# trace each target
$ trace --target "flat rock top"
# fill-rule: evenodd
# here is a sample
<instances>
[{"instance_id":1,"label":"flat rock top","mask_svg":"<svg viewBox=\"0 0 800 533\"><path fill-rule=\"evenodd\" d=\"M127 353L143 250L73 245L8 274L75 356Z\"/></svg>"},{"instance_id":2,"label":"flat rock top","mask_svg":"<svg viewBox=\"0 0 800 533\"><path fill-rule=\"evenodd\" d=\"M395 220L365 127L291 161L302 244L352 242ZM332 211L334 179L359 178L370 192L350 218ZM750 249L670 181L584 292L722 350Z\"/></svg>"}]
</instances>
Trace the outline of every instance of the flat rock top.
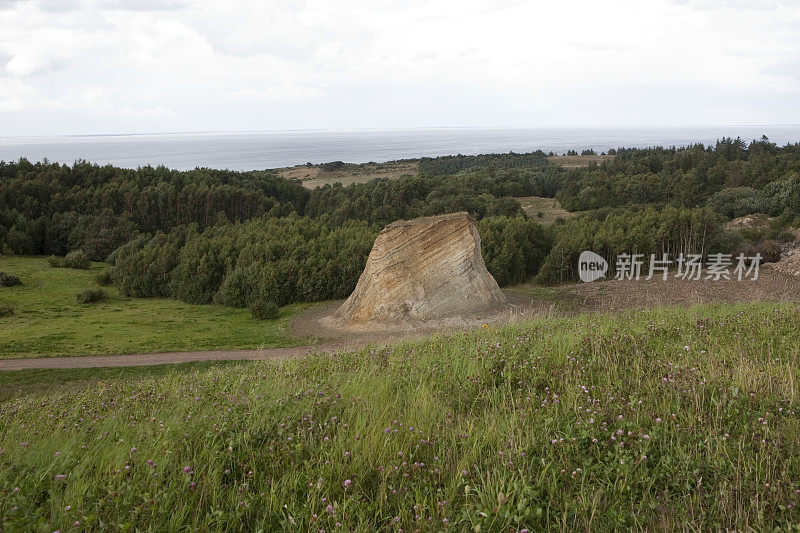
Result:
<instances>
[{"instance_id":1,"label":"flat rock top","mask_svg":"<svg viewBox=\"0 0 800 533\"><path fill-rule=\"evenodd\" d=\"M471 221L474 225L474 219L466 212L458 212L449 214L421 217L409 220L401 220L390 223L383 229L385 231L391 228L400 227L419 226L428 225L444 221L456 220Z\"/></svg>"}]
</instances>

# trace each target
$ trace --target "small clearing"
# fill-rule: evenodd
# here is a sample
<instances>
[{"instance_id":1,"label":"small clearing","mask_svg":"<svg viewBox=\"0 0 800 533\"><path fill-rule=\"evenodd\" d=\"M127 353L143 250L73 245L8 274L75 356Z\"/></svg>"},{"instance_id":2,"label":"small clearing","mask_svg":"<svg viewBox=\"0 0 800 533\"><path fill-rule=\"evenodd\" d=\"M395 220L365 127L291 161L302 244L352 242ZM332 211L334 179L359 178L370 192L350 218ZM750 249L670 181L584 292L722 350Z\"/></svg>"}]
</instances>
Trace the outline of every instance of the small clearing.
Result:
<instances>
[{"instance_id":1,"label":"small clearing","mask_svg":"<svg viewBox=\"0 0 800 533\"><path fill-rule=\"evenodd\" d=\"M565 210L555 198L530 196L528 197L518 197L514 198L521 204L523 210L527 216L543 224L551 224L559 219L566 219L574 216L578 213L573 213Z\"/></svg>"},{"instance_id":2,"label":"small clearing","mask_svg":"<svg viewBox=\"0 0 800 533\"><path fill-rule=\"evenodd\" d=\"M304 187L311 189L328 184L340 183L345 186L355 183L366 183L377 178L396 179L406 175L416 175L418 171L418 160L404 160L383 163L343 164L337 168L333 168L331 163L316 165L298 165L293 167L278 169L278 177L299 180Z\"/></svg>"},{"instance_id":3,"label":"small clearing","mask_svg":"<svg viewBox=\"0 0 800 533\"><path fill-rule=\"evenodd\" d=\"M733 230L755 230L764 231L768 229L773 217L770 217L764 214L754 213L735 218L726 223L725 228Z\"/></svg>"}]
</instances>

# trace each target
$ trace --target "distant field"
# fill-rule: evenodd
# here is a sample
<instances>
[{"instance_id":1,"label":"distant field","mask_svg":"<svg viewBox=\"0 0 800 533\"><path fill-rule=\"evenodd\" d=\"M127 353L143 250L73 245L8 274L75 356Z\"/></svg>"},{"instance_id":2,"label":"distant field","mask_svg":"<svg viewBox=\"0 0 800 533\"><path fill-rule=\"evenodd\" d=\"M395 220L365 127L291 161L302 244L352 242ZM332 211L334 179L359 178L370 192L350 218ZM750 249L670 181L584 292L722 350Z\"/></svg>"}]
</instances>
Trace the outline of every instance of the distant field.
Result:
<instances>
[{"instance_id":1,"label":"distant field","mask_svg":"<svg viewBox=\"0 0 800 533\"><path fill-rule=\"evenodd\" d=\"M406 175L416 175L418 171L418 162L414 160L402 160L383 163L345 164L336 169L325 169L326 165L321 164L313 165L299 165L292 167L277 169L278 176L286 178L300 180L303 186L310 189L321 186L338 182L345 186L354 183L365 183L376 178L396 179ZM547 159L552 163L566 169L572 169L600 163L614 157L606 155L582 156L551 156Z\"/></svg>"},{"instance_id":2,"label":"distant field","mask_svg":"<svg viewBox=\"0 0 800 533\"><path fill-rule=\"evenodd\" d=\"M0 529L10 531L136 530L209 531L538 531L689 530L789 531L800 525L800 426L798 397L800 315L795 304L726 304L535 320L507 328L443 336L383 349L322 355L287 361L69 372L14 372L0 379Z\"/></svg>"},{"instance_id":3,"label":"distant field","mask_svg":"<svg viewBox=\"0 0 800 533\"><path fill-rule=\"evenodd\" d=\"M14 316L0 318L0 358L16 358L123 354L173 351L290 346L305 343L288 333L288 319L305 306L295 305L284 308L279 319L262 321L252 319L248 310L211 305L191 305L167 299L142 299L122 297L114 287L103 287L109 296L107 301L94 304L78 304L75 295L85 289L100 287L93 278L109 266L100 263L94 264L91 270L55 269L48 265L46 258L0 256L0 271L14 274L23 281L22 287L0 287L0 302L14 307Z\"/></svg>"},{"instance_id":4,"label":"distant field","mask_svg":"<svg viewBox=\"0 0 800 533\"><path fill-rule=\"evenodd\" d=\"M396 179L406 175L417 175L418 161L408 160L384 163L344 164L341 168L334 170L326 170L323 165L314 165L310 166L302 165L279 170L278 175L285 178L301 180L303 186L310 189L321 186L338 182L345 186L355 183L365 183L376 178Z\"/></svg>"},{"instance_id":5,"label":"distant field","mask_svg":"<svg viewBox=\"0 0 800 533\"><path fill-rule=\"evenodd\" d=\"M532 196L530 197L519 197L515 198L520 204L523 210L527 216L543 224L551 224L560 218L565 219L575 216L578 213L574 213L564 210L556 198L549 198Z\"/></svg>"}]
</instances>

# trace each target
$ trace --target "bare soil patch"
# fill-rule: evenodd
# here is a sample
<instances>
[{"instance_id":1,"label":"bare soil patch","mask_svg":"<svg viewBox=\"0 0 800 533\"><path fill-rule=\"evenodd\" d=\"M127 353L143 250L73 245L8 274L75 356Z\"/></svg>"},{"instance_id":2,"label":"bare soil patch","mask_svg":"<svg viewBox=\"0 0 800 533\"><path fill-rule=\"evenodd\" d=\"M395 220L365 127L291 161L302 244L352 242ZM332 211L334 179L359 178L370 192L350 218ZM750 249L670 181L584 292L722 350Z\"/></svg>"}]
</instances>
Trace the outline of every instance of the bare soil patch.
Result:
<instances>
[{"instance_id":1,"label":"bare soil patch","mask_svg":"<svg viewBox=\"0 0 800 533\"><path fill-rule=\"evenodd\" d=\"M647 281L624 280L608 280L589 283L573 284L555 288L551 298L557 310L573 312L602 311L615 311L629 309L642 309L667 306L686 306L705 303L738 303L758 301L777 301L800 302L800 279L777 270L772 264L763 264L757 280L683 280L670 275L665 282L660 276Z\"/></svg>"},{"instance_id":2,"label":"bare soil patch","mask_svg":"<svg viewBox=\"0 0 800 533\"><path fill-rule=\"evenodd\" d=\"M363 345L388 344L402 340L421 338L441 333L449 333L479 328L485 325L500 326L514 323L533 315L551 312L554 308L553 302L540 302L525 293L507 291L506 296L510 304L506 310L479 317L463 317L447 320L415 321L412 328L388 329L379 326L371 329L351 330L332 326L328 318L342 306L344 300L333 301L313 308L294 318L290 323L291 332L298 337L315 338L321 339L325 343Z\"/></svg>"},{"instance_id":3,"label":"bare soil patch","mask_svg":"<svg viewBox=\"0 0 800 533\"><path fill-rule=\"evenodd\" d=\"M746 215L733 219L726 223L725 228L733 230L767 230L773 218L766 215L757 213Z\"/></svg>"}]
</instances>

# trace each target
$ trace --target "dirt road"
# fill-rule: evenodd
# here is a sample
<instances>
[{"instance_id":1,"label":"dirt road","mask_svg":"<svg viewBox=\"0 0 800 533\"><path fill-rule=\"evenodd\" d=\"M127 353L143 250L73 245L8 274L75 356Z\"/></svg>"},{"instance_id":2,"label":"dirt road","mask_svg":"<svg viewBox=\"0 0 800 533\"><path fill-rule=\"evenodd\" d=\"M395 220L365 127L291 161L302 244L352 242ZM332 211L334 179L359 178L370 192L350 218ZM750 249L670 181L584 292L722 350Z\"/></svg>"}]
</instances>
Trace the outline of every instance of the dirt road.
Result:
<instances>
[{"instance_id":1,"label":"dirt road","mask_svg":"<svg viewBox=\"0 0 800 533\"><path fill-rule=\"evenodd\" d=\"M34 369L66 369L100 367L144 366L152 365L201 361L282 359L305 355L309 353L335 351L347 347L342 344L318 344L320 345L252 350L232 350L160 353L152 354L137 354L105 356L42 358L0 360L0 371Z\"/></svg>"},{"instance_id":2,"label":"dirt road","mask_svg":"<svg viewBox=\"0 0 800 533\"><path fill-rule=\"evenodd\" d=\"M800 279L777 270L772 267L763 268L757 281L689 281L677 280L672 277L666 282L656 278L649 281L611 281L568 285L552 289L545 298L535 296L529 302L525 312L521 312L515 320L541 315L570 315L593 312L616 312L620 310L705 303L776 301L800 303ZM364 346L379 346L436 333L428 330L390 334L385 332L359 333L347 333L328 330L321 326L318 319L337 304L315 308L295 320L292 325L293 332L299 337L324 337L331 340L320 344L282 348L251 350L229 350L76 357L19 359L0 360L0 371L34 369L66 369L100 367L139 366L202 361L284 359L308 354L357 349Z\"/></svg>"}]
</instances>

